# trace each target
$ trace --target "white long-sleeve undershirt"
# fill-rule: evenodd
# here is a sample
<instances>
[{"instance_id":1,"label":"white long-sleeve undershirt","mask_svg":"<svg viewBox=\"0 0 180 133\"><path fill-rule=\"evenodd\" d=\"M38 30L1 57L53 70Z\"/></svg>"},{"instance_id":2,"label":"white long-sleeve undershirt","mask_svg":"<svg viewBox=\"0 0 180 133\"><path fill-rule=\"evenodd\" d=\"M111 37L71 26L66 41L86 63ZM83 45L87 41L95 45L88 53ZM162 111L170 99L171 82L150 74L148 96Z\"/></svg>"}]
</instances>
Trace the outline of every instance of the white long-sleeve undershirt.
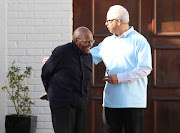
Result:
<instances>
[{"instance_id":1,"label":"white long-sleeve undershirt","mask_svg":"<svg viewBox=\"0 0 180 133\"><path fill-rule=\"evenodd\" d=\"M118 81L118 83L129 83L137 80L141 78L150 74L151 70L152 69L148 67L144 67L140 66L130 71L122 73L118 73L117 75Z\"/></svg>"}]
</instances>

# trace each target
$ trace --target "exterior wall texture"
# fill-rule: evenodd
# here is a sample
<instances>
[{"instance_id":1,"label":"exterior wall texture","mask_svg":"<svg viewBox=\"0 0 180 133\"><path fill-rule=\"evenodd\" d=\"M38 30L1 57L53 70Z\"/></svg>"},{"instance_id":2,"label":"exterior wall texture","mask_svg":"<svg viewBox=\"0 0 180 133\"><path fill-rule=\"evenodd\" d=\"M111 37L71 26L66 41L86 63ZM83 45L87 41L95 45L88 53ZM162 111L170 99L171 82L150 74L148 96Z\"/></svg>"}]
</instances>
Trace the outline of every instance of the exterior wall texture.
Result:
<instances>
[{"instance_id":1,"label":"exterior wall texture","mask_svg":"<svg viewBox=\"0 0 180 133\"><path fill-rule=\"evenodd\" d=\"M50 110L48 101L40 100L39 97L45 92L42 83L40 76L41 76L41 69L43 65L42 61L44 57L50 56L52 50L57 46L68 42L72 40L72 0L5 0L0 0L0 12L2 16L1 18L8 18L6 23L0 21L0 25L8 25L4 27L8 29L6 34L5 29L1 29L0 34L5 38L1 39L0 37L0 41L7 42L0 45L3 49L1 52L0 59L2 59L3 64L0 65L0 68L7 71L8 65L9 67L14 60L18 66L20 66L23 70L27 66L32 66L33 70L31 78L23 83L28 85L30 89L29 96L36 102L32 107L32 115L38 115L38 120L36 133L53 133ZM4 99L5 103L0 102L0 107L5 107L4 112L0 113L0 119L0 123L4 123L4 118L5 114L10 114L15 113L14 107L8 95L2 94L0 93ZM4 125L1 129L0 125L0 132L4 133ZM0 79L4 80L5 76ZM7 14L3 11L6 10ZM3 52L7 50L7 53Z\"/></svg>"}]
</instances>

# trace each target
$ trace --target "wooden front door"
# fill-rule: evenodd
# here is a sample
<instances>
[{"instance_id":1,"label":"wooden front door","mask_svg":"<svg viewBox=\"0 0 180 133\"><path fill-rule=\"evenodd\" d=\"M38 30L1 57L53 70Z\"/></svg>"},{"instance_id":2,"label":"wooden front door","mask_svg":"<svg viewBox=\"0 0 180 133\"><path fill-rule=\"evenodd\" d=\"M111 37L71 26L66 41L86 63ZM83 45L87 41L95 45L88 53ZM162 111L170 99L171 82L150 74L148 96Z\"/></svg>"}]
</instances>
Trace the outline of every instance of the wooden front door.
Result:
<instances>
[{"instance_id":1,"label":"wooden front door","mask_svg":"<svg viewBox=\"0 0 180 133\"><path fill-rule=\"evenodd\" d=\"M129 11L130 17L130 25L134 26L136 30L146 37L150 44L152 49L153 66L153 70L148 77L149 81L148 86L148 106L146 110L143 125L143 133L179 133L180 129L180 60L180 16L179 14L180 10L179 6L180 2L179 0L73 0L73 30L80 26L87 26L93 33L95 41L95 47L100 42L107 36L110 35L105 25L104 25L106 18L106 14L108 10L111 5L119 4L124 6ZM105 71L104 65L102 62L96 66L93 64L93 73L92 80L90 86L89 96L88 117L88 133L104 133L104 129L102 119L102 99L104 84L103 79Z\"/></svg>"}]
</instances>

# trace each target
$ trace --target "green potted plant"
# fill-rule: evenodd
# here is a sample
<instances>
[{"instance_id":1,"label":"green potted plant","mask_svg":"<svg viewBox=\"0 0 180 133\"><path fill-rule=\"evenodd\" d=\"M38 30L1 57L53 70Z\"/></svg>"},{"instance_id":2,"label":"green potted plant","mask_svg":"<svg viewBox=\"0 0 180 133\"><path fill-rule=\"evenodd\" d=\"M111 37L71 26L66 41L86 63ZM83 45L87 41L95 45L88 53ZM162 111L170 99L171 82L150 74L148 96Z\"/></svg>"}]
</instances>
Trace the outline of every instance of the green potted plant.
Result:
<instances>
[{"instance_id":1,"label":"green potted plant","mask_svg":"<svg viewBox=\"0 0 180 133\"><path fill-rule=\"evenodd\" d=\"M37 121L37 116L31 115L31 105L35 103L29 98L28 94L29 90L28 86L23 86L22 83L24 80L30 78L32 69L32 67L26 67L24 73L20 73L20 67L15 66L15 62L14 60L11 67L9 67L7 75L8 82L8 86L3 86L2 89L8 93L13 103L15 108L16 114L6 115L5 128L6 126L6 133L35 133L36 129Z\"/></svg>"}]
</instances>

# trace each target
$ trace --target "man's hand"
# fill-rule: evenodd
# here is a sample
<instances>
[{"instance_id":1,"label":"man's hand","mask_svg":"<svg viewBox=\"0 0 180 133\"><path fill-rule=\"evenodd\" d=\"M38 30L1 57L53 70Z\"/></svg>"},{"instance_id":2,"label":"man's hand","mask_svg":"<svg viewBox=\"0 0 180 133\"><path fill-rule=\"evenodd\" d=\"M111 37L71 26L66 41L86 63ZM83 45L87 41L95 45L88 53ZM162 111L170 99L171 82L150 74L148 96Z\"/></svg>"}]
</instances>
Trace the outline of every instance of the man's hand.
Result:
<instances>
[{"instance_id":1,"label":"man's hand","mask_svg":"<svg viewBox=\"0 0 180 133\"><path fill-rule=\"evenodd\" d=\"M116 74L109 76L105 76L103 80L109 82L107 83L116 84L118 83L117 74Z\"/></svg>"},{"instance_id":2,"label":"man's hand","mask_svg":"<svg viewBox=\"0 0 180 133\"><path fill-rule=\"evenodd\" d=\"M43 63L45 64L49 57L47 57L43 59Z\"/></svg>"},{"instance_id":3,"label":"man's hand","mask_svg":"<svg viewBox=\"0 0 180 133\"><path fill-rule=\"evenodd\" d=\"M40 99L43 100L47 100L48 102L49 99L47 93L45 92L44 94L40 96Z\"/></svg>"}]
</instances>

